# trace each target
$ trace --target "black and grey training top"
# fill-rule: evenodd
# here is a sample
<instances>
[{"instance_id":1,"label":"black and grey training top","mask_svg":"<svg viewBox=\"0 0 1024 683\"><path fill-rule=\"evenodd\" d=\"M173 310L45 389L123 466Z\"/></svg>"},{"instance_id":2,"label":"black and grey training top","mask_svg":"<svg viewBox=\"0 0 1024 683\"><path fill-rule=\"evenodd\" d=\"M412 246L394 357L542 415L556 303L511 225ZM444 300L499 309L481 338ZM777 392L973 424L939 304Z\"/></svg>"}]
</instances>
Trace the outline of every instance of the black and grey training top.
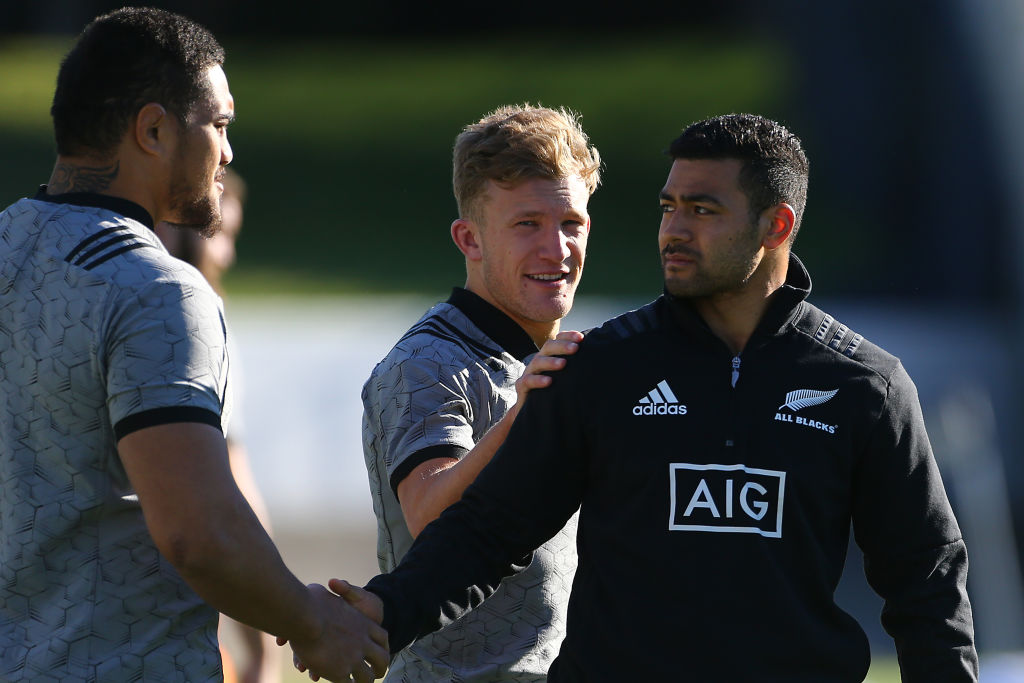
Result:
<instances>
[{"instance_id":1,"label":"black and grey training top","mask_svg":"<svg viewBox=\"0 0 1024 683\"><path fill-rule=\"evenodd\" d=\"M378 562L382 572L393 570L413 543L397 494L398 484L423 462L438 458L461 459L517 403L515 384L537 347L527 333L508 316L472 292L456 287L448 300L432 307L408 330L372 372L363 389L363 449L378 532ZM386 680L404 683L430 683L449 680L464 683L542 683L564 637L568 598L576 567L576 518L572 518L534 553L528 568L503 583L480 607L442 629L420 639L393 658Z\"/></svg>"},{"instance_id":2,"label":"black and grey training top","mask_svg":"<svg viewBox=\"0 0 1024 683\"><path fill-rule=\"evenodd\" d=\"M550 537L580 505L579 565L570 600L567 633L549 681L755 681L860 682L870 666L866 634L832 599L845 562L851 519L870 583L886 601L881 620L896 642L905 682L976 681L977 665L971 610L966 591L967 553L932 456L915 387L898 360L804 300L811 289L808 273L794 255L787 278L743 352L735 358L686 302L664 296L591 332L548 389L531 394L504 445L459 502L426 528L397 569L367 584L385 601L385 623L393 649L433 629L443 616L457 615L492 589L511 562Z\"/></svg>"},{"instance_id":3,"label":"black and grey training top","mask_svg":"<svg viewBox=\"0 0 1024 683\"><path fill-rule=\"evenodd\" d=\"M116 448L119 438L146 427L177 422L200 422L221 429L229 411L227 335L221 301L196 269L169 255L152 229L152 219L143 207L118 197L85 193L47 195L42 191L33 199L22 199L0 213L0 681L76 680L220 680L223 676L216 635L218 613L195 593L156 548Z\"/></svg>"}]
</instances>

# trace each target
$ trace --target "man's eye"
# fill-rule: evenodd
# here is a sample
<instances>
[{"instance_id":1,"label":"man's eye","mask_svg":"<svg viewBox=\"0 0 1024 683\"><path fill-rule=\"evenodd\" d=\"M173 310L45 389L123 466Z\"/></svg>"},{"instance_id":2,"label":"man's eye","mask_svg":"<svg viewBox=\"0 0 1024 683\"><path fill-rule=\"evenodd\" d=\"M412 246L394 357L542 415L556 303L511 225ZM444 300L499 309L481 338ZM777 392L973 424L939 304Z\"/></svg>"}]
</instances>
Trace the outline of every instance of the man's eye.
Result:
<instances>
[{"instance_id":1,"label":"man's eye","mask_svg":"<svg viewBox=\"0 0 1024 683\"><path fill-rule=\"evenodd\" d=\"M661 204L660 207L662 213L671 213L675 211L674 207L668 204Z\"/></svg>"}]
</instances>

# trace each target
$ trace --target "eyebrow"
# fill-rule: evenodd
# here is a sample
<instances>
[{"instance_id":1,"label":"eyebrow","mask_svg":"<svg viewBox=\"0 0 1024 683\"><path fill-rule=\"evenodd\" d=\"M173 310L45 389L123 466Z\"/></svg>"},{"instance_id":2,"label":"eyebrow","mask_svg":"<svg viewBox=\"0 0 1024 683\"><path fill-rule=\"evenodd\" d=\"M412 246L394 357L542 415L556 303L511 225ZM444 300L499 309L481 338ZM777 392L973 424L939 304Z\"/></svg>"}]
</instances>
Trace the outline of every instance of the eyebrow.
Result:
<instances>
[{"instance_id":1,"label":"eyebrow","mask_svg":"<svg viewBox=\"0 0 1024 683\"><path fill-rule=\"evenodd\" d=\"M215 120L220 121L225 121L230 124L235 122L237 117L234 113L221 113L215 117Z\"/></svg>"},{"instance_id":2,"label":"eyebrow","mask_svg":"<svg viewBox=\"0 0 1024 683\"><path fill-rule=\"evenodd\" d=\"M713 195L702 193L674 196L662 190L659 194L660 199L668 201L686 203L708 203L720 206L724 206L720 200Z\"/></svg>"},{"instance_id":3,"label":"eyebrow","mask_svg":"<svg viewBox=\"0 0 1024 683\"><path fill-rule=\"evenodd\" d=\"M547 212L540 210L534 211L526 210L513 216L512 220L516 221L520 220L544 217ZM574 210L570 210L565 212L567 216L577 219L584 223L587 219L589 215Z\"/></svg>"}]
</instances>

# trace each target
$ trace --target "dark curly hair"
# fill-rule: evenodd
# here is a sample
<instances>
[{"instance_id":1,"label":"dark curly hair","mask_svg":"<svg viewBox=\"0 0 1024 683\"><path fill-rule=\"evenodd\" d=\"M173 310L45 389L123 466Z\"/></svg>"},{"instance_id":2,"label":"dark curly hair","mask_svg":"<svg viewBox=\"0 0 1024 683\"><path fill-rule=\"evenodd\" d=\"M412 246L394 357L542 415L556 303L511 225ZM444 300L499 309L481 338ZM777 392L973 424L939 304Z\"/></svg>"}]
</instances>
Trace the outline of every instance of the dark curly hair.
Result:
<instances>
[{"instance_id":1,"label":"dark curly hair","mask_svg":"<svg viewBox=\"0 0 1024 683\"><path fill-rule=\"evenodd\" d=\"M690 125L669 146L668 153L674 159L736 159L742 163L738 185L747 197L752 219L756 219L764 210L781 202L789 203L794 209L796 216L793 232L794 237L801 221L806 203L809 163L799 138L779 123L758 115L748 114L729 114L699 121Z\"/></svg>"},{"instance_id":2,"label":"dark curly hair","mask_svg":"<svg viewBox=\"0 0 1024 683\"><path fill-rule=\"evenodd\" d=\"M51 110L58 154L66 155L95 154L105 156L113 152L141 108L149 102L159 103L184 123L195 104L209 93L205 72L211 66L224 64L224 50L209 31L185 17L154 8L124 8L96 18L84 30L61 64Z\"/></svg>"}]
</instances>

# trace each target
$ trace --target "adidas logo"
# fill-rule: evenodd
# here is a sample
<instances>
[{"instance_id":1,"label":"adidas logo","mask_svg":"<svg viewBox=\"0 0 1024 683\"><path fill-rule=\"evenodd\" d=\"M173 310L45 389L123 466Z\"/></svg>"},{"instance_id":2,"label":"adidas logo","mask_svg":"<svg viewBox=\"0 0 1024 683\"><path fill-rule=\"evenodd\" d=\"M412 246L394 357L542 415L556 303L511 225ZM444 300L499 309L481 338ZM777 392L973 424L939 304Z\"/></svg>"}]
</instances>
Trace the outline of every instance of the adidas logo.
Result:
<instances>
[{"instance_id":1,"label":"adidas logo","mask_svg":"<svg viewBox=\"0 0 1024 683\"><path fill-rule=\"evenodd\" d=\"M687 407L681 404L669 386L666 380L662 380L632 408L632 413L637 416L646 415L686 415Z\"/></svg>"}]
</instances>

